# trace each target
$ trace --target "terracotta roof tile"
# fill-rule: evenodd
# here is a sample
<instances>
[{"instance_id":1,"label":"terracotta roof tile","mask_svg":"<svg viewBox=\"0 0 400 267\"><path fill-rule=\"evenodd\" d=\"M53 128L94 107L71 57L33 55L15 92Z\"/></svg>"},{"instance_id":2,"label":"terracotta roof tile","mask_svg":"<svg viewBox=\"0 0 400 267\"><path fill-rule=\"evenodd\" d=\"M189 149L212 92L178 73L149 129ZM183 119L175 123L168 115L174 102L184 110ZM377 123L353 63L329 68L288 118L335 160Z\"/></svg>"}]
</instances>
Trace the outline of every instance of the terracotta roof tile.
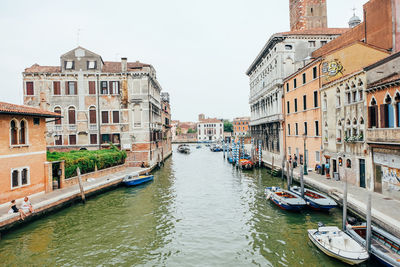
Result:
<instances>
[{"instance_id":1,"label":"terracotta roof tile","mask_svg":"<svg viewBox=\"0 0 400 267\"><path fill-rule=\"evenodd\" d=\"M294 31L282 32L277 34L286 35L318 35L322 34L327 35L325 34L339 35L344 33L350 30L350 28L316 28L312 29L307 29Z\"/></svg>"},{"instance_id":2,"label":"terracotta roof tile","mask_svg":"<svg viewBox=\"0 0 400 267\"><path fill-rule=\"evenodd\" d=\"M105 72L118 73L122 71L121 66L121 62L115 62L105 61L103 67L102 71ZM135 71L139 71L144 67L151 67L151 65L149 64L142 63L138 61L134 62L127 62L128 73L129 72Z\"/></svg>"},{"instance_id":3,"label":"terracotta roof tile","mask_svg":"<svg viewBox=\"0 0 400 267\"><path fill-rule=\"evenodd\" d=\"M25 69L25 72L30 73L36 73L40 72L47 73L57 73L61 72L61 68L58 66L41 66L37 64L35 64L30 67Z\"/></svg>"},{"instance_id":4,"label":"terracotta roof tile","mask_svg":"<svg viewBox=\"0 0 400 267\"><path fill-rule=\"evenodd\" d=\"M214 118L206 118L208 119L204 119L200 120L200 123L222 123L222 121L218 119Z\"/></svg>"},{"instance_id":5,"label":"terracotta roof tile","mask_svg":"<svg viewBox=\"0 0 400 267\"><path fill-rule=\"evenodd\" d=\"M61 115L56 113L36 108L20 105L13 104L4 102L0 102L0 114L19 114L37 116L51 118L61 117Z\"/></svg>"},{"instance_id":6,"label":"terracotta roof tile","mask_svg":"<svg viewBox=\"0 0 400 267\"><path fill-rule=\"evenodd\" d=\"M386 84L387 83L393 82L399 80L400 80L400 73L393 73L389 75L382 79L370 84L368 84L368 88L374 87Z\"/></svg>"}]
</instances>

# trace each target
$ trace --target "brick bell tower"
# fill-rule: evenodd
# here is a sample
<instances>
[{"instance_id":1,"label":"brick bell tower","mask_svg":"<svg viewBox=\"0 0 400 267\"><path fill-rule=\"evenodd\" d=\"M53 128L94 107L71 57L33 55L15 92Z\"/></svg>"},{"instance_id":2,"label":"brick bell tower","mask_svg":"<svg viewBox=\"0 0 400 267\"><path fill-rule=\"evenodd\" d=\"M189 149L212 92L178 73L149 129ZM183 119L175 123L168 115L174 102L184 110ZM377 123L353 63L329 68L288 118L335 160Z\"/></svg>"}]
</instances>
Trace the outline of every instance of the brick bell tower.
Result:
<instances>
[{"instance_id":1,"label":"brick bell tower","mask_svg":"<svg viewBox=\"0 0 400 267\"><path fill-rule=\"evenodd\" d=\"M290 16L290 25L291 31L318 28L327 28L327 11L326 0L289 0Z\"/></svg>"}]
</instances>

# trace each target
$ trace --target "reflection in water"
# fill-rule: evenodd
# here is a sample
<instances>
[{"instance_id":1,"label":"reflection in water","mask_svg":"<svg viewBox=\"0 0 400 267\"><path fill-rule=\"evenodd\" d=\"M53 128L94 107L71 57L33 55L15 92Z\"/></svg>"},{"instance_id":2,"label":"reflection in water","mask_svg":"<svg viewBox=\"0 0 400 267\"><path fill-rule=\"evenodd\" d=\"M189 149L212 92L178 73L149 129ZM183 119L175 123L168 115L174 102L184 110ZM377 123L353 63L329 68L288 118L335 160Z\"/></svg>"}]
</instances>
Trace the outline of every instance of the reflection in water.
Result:
<instances>
[{"instance_id":1,"label":"reflection in water","mask_svg":"<svg viewBox=\"0 0 400 267\"><path fill-rule=\"evenodd\" d=\"M342 263L327 257L313 246L306 235L306 229L316 227L318 221L331 225L341 225L341 214L339 210L333 210L330 214L307 211L296 213L285 212L265 200L263 192L265 187L273 185L285 186L284 182L277 178L269 176L265 169L248 172L238 171L222 159L222 153L212 153L207 148L199 149L192 148L192 153L188 155L175 153L162 169L155 172L154 182L135 188L121 188L90 199L85 205L77 205L35 222L4 236L0 243L0 265L80 266L130 266L134 265L155 266L315 266L342 266Z\"/></svg>"}]
</instances>

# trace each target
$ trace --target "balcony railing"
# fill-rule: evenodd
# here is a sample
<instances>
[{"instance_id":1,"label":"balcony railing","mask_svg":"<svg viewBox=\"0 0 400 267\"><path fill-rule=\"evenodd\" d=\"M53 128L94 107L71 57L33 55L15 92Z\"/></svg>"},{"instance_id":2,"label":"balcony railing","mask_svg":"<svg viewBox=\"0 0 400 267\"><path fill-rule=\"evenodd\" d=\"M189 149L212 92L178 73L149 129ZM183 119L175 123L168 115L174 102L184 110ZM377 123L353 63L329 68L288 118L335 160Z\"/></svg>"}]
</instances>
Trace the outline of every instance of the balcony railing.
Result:
<instances>
[{"instance_id":1,"label":"balcony railing","mask_svg":"<svg viewBox=\"0 0 400 267\"><path fill-rule=\"evenodd\" d=\"M76 125L69 125L68 129L71 131L76 131L77 129Z\"/></svg>"}]
</instances>

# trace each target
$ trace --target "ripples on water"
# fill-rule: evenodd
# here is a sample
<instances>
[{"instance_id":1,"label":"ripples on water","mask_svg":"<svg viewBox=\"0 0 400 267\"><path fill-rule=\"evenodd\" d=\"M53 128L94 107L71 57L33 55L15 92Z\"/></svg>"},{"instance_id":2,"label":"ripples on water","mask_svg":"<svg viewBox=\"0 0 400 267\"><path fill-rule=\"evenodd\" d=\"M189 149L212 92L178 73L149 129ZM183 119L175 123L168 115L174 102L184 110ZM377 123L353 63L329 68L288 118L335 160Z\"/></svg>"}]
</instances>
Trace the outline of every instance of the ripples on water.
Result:
<instances>
[{"instance_id":1,"label":"ripples on water","mask_svg":"<svg viewBox=\"0 0 400 267\"><path fill-rule=\"evenodd\" d=\"M337 209L328 214L309 211L298 213L285 212L265 200L263 192L265 187L273 185L286 186L279 178L269 176L265 169L248 172L238 171L222 159L222 153L212 153L205 147L198 150L192 146L192 153L188 155L174 153L161 170L155 172L155 179L152 183L134 188L121 188L89 199L85 205L80 204L66 209L7 234L0 242L0 265L11 266L166 266L342 266L342 263L326 256L313 246L307 237L306 230L315 227L320 220L326 224L339 226L341 222L341 212Z\"/></svg>"}]
</instances>

